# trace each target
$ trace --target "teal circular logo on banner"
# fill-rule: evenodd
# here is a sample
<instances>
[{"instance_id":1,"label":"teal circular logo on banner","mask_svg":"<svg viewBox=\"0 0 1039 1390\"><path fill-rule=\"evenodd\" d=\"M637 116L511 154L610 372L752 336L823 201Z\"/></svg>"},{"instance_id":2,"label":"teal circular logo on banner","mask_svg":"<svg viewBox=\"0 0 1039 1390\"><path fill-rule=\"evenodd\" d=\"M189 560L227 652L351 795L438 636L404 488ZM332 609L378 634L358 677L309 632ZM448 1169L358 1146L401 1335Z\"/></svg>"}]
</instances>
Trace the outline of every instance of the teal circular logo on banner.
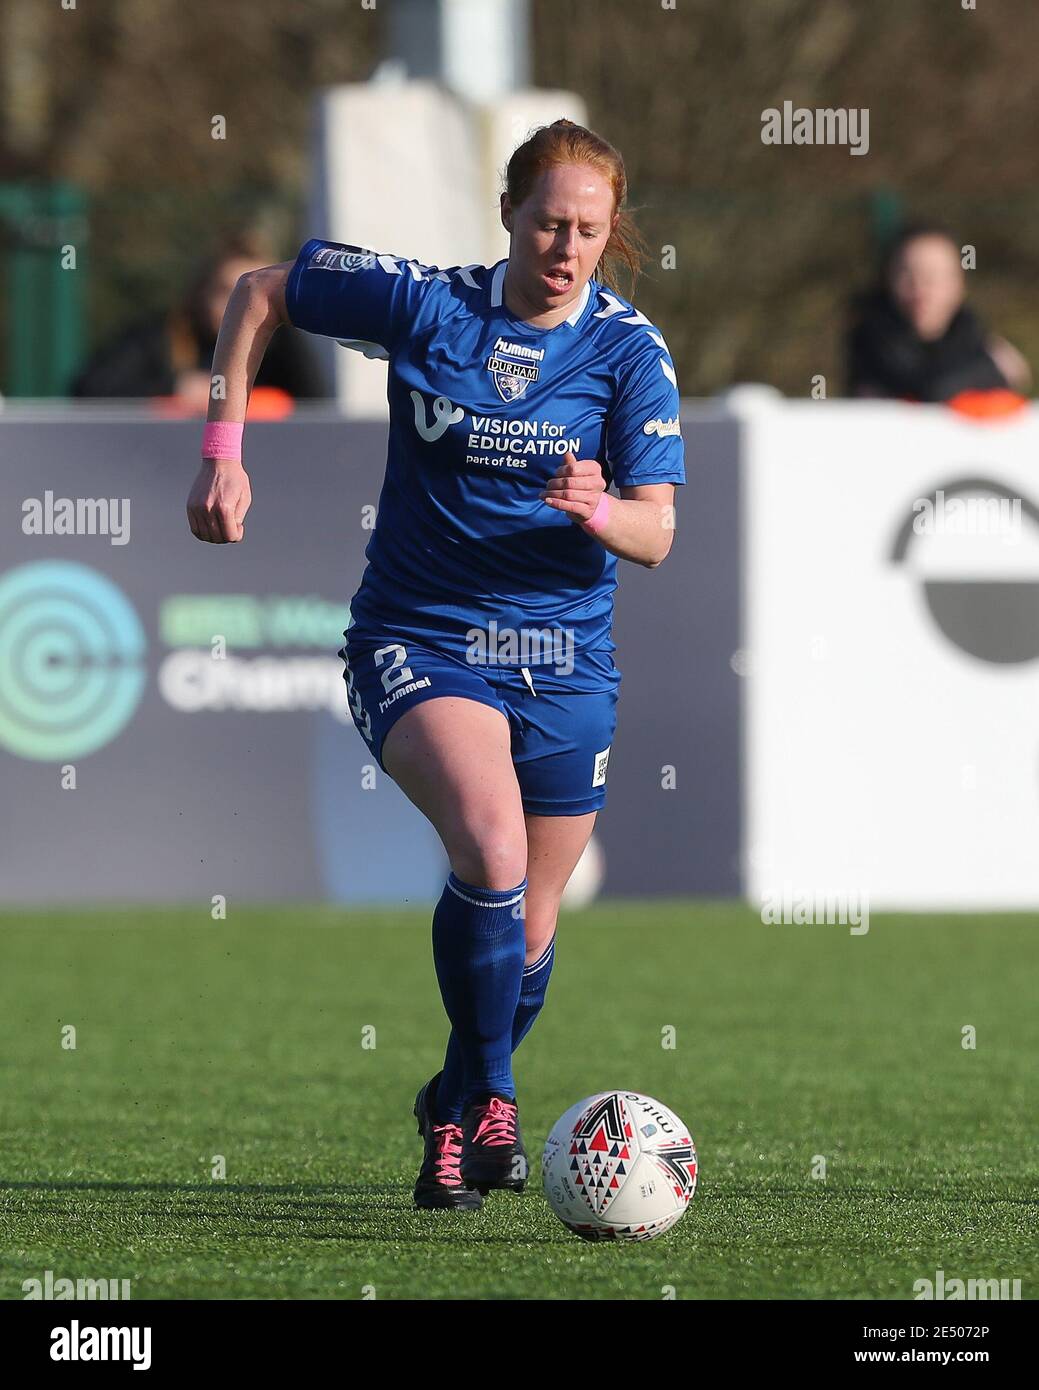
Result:
<instances>
[{"instance_id":1,"label":"teal circular logo on banner","mask_svg":"<svg viewBox=\"0 0 1039 1390\"><path fill-rule=\"evenodd\" d=\"M0 577L0 746L23 758L60 761L92 753L111 741L133 716L146 685L146 634L133 606L117 586L101 573L79 563L51 560L19 566Z\"/></svg>"}]
</instances>

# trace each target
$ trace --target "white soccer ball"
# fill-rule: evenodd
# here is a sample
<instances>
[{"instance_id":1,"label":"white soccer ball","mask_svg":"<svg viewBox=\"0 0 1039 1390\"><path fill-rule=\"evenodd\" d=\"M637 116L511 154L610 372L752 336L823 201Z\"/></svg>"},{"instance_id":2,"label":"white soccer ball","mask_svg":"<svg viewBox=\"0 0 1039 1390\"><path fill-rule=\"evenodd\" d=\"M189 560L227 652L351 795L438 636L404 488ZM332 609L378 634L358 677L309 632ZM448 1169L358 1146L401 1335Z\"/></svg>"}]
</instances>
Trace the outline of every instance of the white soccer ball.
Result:
<instances>
[{"instance_id":1,"label":"white soccer ball","mask_svg":"<svg viewBox=\"0 0 1039 1390\"><path fill-rule=\"evenodd\" d=\"M650 1097L634 1092L609 1091L590 1096L570 1108L556 1123L547 1139L542 1161L543 1186L551 1208L568 1229L586 1240L645 1240L661 1234L677 1222L694 1194L697 1174L696 1149L687 1127L671 1110Z\"/></svg>"}]
</instances>

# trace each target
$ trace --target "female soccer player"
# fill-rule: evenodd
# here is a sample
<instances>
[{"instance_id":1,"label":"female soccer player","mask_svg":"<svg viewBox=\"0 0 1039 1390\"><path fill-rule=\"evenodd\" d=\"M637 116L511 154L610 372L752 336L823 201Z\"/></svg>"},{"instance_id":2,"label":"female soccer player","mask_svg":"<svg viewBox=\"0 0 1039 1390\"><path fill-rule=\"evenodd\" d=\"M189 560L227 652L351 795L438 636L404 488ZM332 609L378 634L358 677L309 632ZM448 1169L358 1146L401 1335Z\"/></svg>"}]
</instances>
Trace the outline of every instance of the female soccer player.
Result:
<instances>
[{"instance_id":1,"label":"female soccer player","mask_svg":"<svg viewBox=\"0 0 1039 1390\"><path fill-rule=\"evenodd\" d=\"M586 128L561 120L537 130L510 158L500 207L510 256L493 266L439 268L322 240L308 240L295 260L242 276L225 313L213 364L227 395L211 406L200 470L187 504L191 530L201 541L240 542L251 495L239 448L251 383L273 331L284 322L388 359L389 447L377 521L341 653L352 715L374 758L430 820L444 844L451 870L432 923L434 963L451 1030L443 1069L420 1089L414 1108L426 1148L414 1195L418 1207L477 1208L490 1188L522 1190L527 1174L510 1059L545 1003L560 899L603 804L620 674L612 661L612 601L618 557L652 568L666 557L673 535L674 486L685 481L675 372L662 335L614 287L618 262L638 273L639 242L625 210L626 176L619 152Z\"/></svg>"}]
</instances>

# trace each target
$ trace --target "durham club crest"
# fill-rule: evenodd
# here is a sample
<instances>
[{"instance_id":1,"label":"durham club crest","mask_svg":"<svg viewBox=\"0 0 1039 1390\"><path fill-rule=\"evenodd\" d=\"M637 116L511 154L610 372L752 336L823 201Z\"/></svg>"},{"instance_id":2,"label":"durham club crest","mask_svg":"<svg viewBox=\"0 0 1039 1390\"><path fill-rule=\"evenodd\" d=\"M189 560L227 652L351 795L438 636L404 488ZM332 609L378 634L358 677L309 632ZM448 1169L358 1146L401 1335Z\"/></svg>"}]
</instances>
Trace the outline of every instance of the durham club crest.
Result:
<instances>
[{"instance_id":1,"label":"durham club crest","mask_svg":"<svg viewBox=\"0 0 1039 1390\"><path fill-rule=\"evenodd\" d=\"M545 349L538 349L513 343L499 336L486 367L491 373L497 390L503 401L507 404L519 399L524 395L529 384L539 379L541 363L545 355Z\"/></svg>"}]
</instances>

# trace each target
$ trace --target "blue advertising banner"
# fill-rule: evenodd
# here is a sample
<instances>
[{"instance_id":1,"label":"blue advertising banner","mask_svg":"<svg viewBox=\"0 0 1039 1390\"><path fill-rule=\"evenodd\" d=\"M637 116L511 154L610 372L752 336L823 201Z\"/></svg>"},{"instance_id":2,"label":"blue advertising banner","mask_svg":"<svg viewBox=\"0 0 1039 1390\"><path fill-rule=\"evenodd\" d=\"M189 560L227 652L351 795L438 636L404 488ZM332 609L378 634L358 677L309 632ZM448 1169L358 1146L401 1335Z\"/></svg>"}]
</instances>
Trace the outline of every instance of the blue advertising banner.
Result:
<instances>
[{"instance_id":1,"label":"blue advertising banner","mask_svg":"<svg viewBox=\"0 0 1039 1390\"><path fill-rule=\"evenodd\" d=\"M385 461L385 425L345 422L323 409L284 422L249 425L246 462L254 492L243 545L203 545L189 533L184 504L197 464L200 426L111 410L0 417L0 896L7 903L194 901L217 894L242 901L426 902L441 892L447 862L435 832L373 760L349 718L339 648L374 521ZM738 681L729 663L738 643L737 426L720 418L686 425L690 483L679 495L678 537L668 560L654 572L622 564L614 633L623 678L607 805L595 832L605 858L605 894L619 896L738 892Z\"/></svg>"}]
</instances>

